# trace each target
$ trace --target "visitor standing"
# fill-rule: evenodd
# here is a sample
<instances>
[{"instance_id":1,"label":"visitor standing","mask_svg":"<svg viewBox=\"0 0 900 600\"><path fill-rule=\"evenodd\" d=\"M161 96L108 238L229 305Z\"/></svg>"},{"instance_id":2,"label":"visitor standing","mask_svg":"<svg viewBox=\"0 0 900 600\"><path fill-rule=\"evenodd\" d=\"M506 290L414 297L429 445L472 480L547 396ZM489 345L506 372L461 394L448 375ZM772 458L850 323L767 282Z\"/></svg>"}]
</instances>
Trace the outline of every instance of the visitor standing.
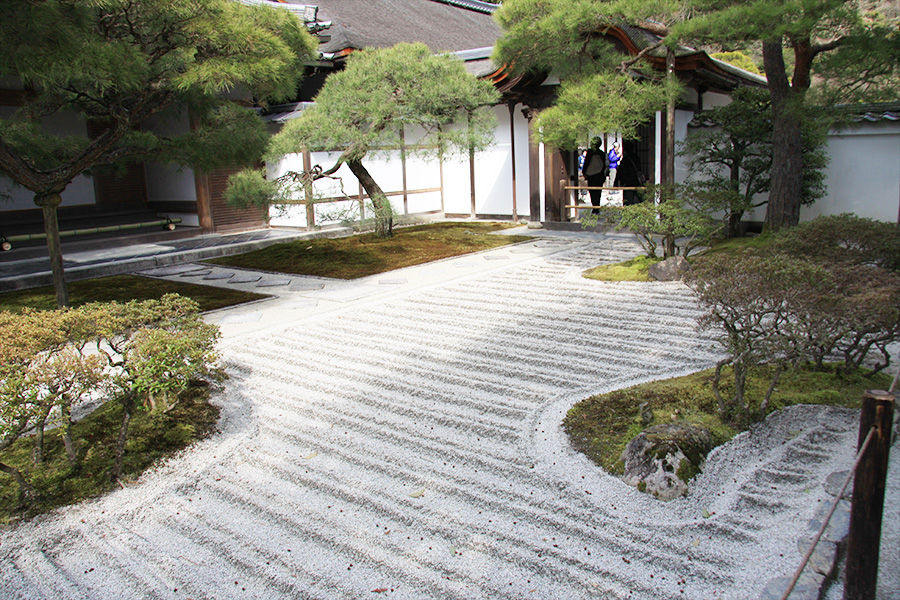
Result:
<instances>
[{"instance_id":1,"label":"visitor standing","mask_svg":"<svg viewBox=\"0 0 900 600\"><path fill-rule=\"evenodd\" d=\"M586 179L589 187L599 188L603 187L608 175L608 169L600 139L599 137L594 139L593 143L585 156L584 167L582 172ZM590 189L591 204L596 207L600 207L602 190L600 189ZM594 209L591 214L599 214L599 209Z\"/></svg>"},{"instance_id":2,"label":"visitor standing","mask_svg":"<svg viewBox=\"0 0 900 600\"><path fill-rule=\"evenodd\" d=\"M614 185L619 164L622 158L622 151L619 142L614 142L612 147L609 151L608 156L609 180L610 185Z\"/></svg>"}]
</instances>

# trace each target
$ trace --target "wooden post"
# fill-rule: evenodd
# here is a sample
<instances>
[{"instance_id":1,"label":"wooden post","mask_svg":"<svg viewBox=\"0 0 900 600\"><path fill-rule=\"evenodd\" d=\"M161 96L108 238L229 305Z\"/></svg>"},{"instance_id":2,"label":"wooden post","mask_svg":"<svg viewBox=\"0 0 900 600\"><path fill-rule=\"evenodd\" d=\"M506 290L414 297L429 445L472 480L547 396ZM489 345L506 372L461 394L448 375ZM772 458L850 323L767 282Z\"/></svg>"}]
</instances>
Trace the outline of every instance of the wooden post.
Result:
<instances>
[{"instance_id":1,"label":"wooden post","mask_svg":"<svg viewBox=\"0 0 900 600\"><path fill-rule=\"evenodd\" d=\"M879 558L882 519L891 437L894 397L887 392L879 390L867 390L863 396L858 447L862 445L870 429L875 429L873 437L861 459L855 474L845 575L844 600L874 600L875 596Z\"/></svg>"},{"instance_id":2,"label":"wooden post","mask_svg":"<svg viewBox=\"0 0 900 600\"><path fill-rule=\"evenodd\" d=\"M474 147L470 145L469 148L469 164L470 186L470 216L472 219L476 218L477 208L476 202L475 157L475 152ZM467 123L471 134L472 124L472 113L467 113Z\"/></svg>"},{"instance_id":3,"label":"wooden post","mask_svg":"<svg viewBox=\"0 0 900 600\"><path fill-rule=\"evenodd\" d=\"M535 223L539 223L543 221L540 208L541 204L540 175L539 165L540 163L540 145L538 133L535 130L533 118L537 113L536 109L527 106L522 112L528 122L528 148L529 152L528 159L529 170L528 174L529 180L529 220Z\"/></svg>"},{"instance_id":4,"label":"wooden post","mask_svg":"<svg viewBox=\"0 0 900 600\"><path fill-rule=\"evenodd\" d=\"M409 214L408 194L407 171L407 158L405 138L405 129L401 124L400 129L400 141L401 163L402 184L403 212L404 216Z\"/></svg>"},{"instance_id":5,"label":"wooden post","mask_svg":"<svg viewBox=\"0 0 900 600\"><path fill-rule=\"evenodd\" d=\"M315 227L315 208L313 199L314 193L312 182L308 181L304 186L305 205L306 211L307 230L313 230ZM311 158L311 154L309 150L304 148L302 152L303 168L305 173L310 174L312 169Z\"/></svg>"},{"instance_id":6,"label":"wooden post","mask_svg":"<svg viewBox=\"0 0 900 600\"><path fill-rule=\"evenodd\" d=\"M674 185L675 181L675 102L674 98L670 98L667 102L666 111L666 132L665 155L665 162L663 183L667 185ZM674 80L675 76L675 54L673 48L668 48L666 58L666 73L667 79Z\"/></svg>"}]
</instances>

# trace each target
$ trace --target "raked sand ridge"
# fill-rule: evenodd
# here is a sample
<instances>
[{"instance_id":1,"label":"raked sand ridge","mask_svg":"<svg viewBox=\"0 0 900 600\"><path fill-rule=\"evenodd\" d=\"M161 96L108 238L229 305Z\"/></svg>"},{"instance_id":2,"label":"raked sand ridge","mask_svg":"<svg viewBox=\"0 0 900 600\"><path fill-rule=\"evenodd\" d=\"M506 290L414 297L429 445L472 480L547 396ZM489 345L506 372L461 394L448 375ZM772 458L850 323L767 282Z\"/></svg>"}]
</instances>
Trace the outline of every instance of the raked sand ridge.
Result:
<instances>
[{"instance_id":1,"label":"raked sand ridge","mask_svg":"<svg viewBox=\"0 0 900 600\"><path fill-rule=\"evenodd\" d=\"M714 454L690 497L663 504L606 475L570 449L559 424L569 406L590 394L711 366L719 355L708 334L696 330L697 307L689 290L679 283L601 283L580 278L581 269L637 255L639 248L629 240L613 239L560 246L549 252L402 293L384 294L313 314L226 338L221 349L232 377L216 400L222 407L221 432L154 470L125 490L0 531L0 597L87 599L201 598L608 599L754 599L772 576L790 574L798 562L796 544L806 521L827 497L820 485L827 475L850 464L857 417L850 411L806 407L770 422L764 436L743 436Z\"/></svg>"}]
</instances>

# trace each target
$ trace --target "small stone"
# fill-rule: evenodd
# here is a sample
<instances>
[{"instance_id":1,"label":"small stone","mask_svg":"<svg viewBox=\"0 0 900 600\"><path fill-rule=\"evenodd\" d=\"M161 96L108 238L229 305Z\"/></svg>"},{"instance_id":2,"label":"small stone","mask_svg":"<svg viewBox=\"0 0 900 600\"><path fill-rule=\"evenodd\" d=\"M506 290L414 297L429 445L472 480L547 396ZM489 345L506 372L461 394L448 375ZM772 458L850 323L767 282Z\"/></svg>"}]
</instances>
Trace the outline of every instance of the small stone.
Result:
<instances>
[{"instance_id":1,"label":"small stone","mask_svg":"<svg viewBox=\"0 0 900 600\"><path fill-rule=\"evenodd\" d=\"M834 569L836 563L838 547L834 542L824 540L820 540L811 556L807 567L813 571L826 577L830 577ZM802 557L805 555L814 536L808 536L798 540L798 549Z\"/></svg>"},{"instance_id":2,"label":"small stone","mask_svg":"<svg viewBox=\"0 0 900 600\"><path fill-rule=\"evenodd\" d=\"M653 420L653 413L649 406L649 402L643 402L639 404L639 412L642 424L645 426L647 426L651 424Z\"/></svg>"},{"instance_id":3,"label":"small stone","mask_svg":"<svg viewBox=\"0 0 900 600\"><path fill-rule=\"evenodd\" d=\"M671 257L661 262L650 265L648 272L650 277L658 281L681 281L685 273L690 272L691 266L684 257L679 256L677 257Z\"/></svg>"},{"instance_id":4,"label":"small stone","mask_svg":"<svg viewBox=\"0 0 900 600\"><path fill-rule=\"evenodd\" d=\"M837 507L828 524L821 539L840 544L847 538L849 531L851 504L845 500L840 500ZM818 507L815 515L808 523L808 531L815 533L821 528L822 522L830 509L830 503Z\"/></svg>"},{"instance_id":5,"label":"small stone","mask_svg":"<svg viewBox=\"0 0 900 600\"><path fill-rule=\"evenodd\" d=\"M807 572L803 572L791 593L788 597L788 600L819 600L821 588L825 580L823 576ZM770 580L760 595L760 600L780 600L793 577L780 577Z\"/></svg>"},{"instance_id":6,"label":"small stone","mask_svg":"<svg viewBox=\"0 0 900 600\"><path fill-rule=\"evenodd\" d=\"M850 471L839 471L829 475L823 485L826 492L833 496L837 496L845 482ZM851 498L852 485L852 481L841 497L847 499Z\"/></svg>"}]
</instances>

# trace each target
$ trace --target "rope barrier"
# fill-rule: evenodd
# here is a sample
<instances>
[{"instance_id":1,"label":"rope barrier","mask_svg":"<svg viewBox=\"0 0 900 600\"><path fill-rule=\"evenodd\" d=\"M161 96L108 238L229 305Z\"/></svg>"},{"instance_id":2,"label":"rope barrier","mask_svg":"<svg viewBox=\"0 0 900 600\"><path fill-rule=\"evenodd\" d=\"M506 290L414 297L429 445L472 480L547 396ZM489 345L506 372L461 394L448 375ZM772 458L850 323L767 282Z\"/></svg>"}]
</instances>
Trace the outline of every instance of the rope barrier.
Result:
<instances>
[{"instance_id":1,"label":"rope barrier","mask_svg":"<svg viewBox=\"0 0 900 600\"><path fill-rule=\"evenodd\" d=\"M810 559L816 546L820 540L843 495L853 478L856 470L877 428L872 427L869 431L865 439L858 452L854 462L843 485L838 493L836 498L816 535L815 535L809 548L803 558L786 590L779 600L787 600L797 583L803 571Z\"/></svg>"}]
</instances>

